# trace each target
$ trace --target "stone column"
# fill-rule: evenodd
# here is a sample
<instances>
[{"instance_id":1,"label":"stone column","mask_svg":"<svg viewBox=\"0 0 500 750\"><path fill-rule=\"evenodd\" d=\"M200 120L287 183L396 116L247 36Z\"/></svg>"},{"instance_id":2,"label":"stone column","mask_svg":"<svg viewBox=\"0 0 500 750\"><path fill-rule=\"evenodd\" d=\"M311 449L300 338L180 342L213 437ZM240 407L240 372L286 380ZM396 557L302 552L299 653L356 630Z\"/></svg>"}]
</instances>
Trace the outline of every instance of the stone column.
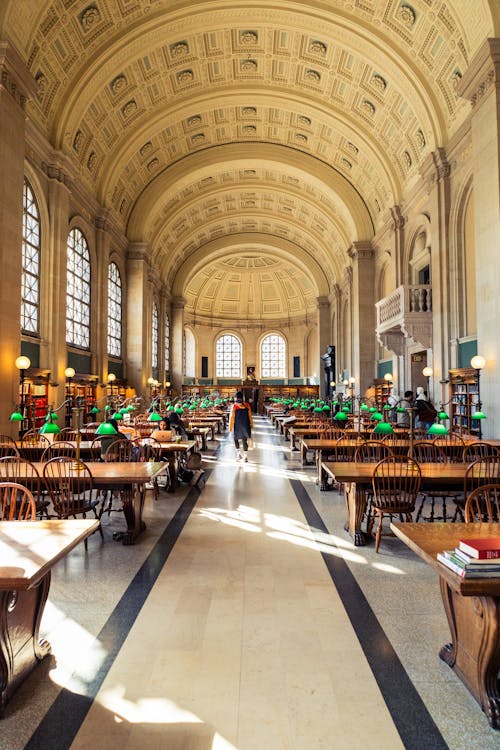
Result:
<instances>
[{"instance_id":1,"label":"stone column","mask_svg":"<svg viewBox=\"0 0 500 750\"><path fill-rule=\"evenodd\" d=\"M129 383L136 391L137 395L148 395L146 382L151 372L150 350L151 328L148 313L151 307L151 301L148 296L148 274L149 270L148 257L148 244L138 242L130 244L127 254L127 375Z\"/></svg>"},{"instance_id":2,"label":"stone column","mask_svg":"<svg viewBox=\"0 0 500 750\"><path fill-rule=\"evenodd\" d=\"M66 325L66 283L68 230L69 218L70 180L65 171L55 164L47 165L43 166L48 178L47 204L50 218L49 237L49 273L50 283L46 286L45 305L46 324L44 326L47 336L46 345L41 345L41 364L51 370L51 379L59 386L51 388L50 398L55 408L65 400L65 380L64 371L67 366Z\"/></svg>"},{"instance_id":3,"label":"stone column","mask_svg":"<svg viewBox=\"0 0 500 750\"><path fill-rule=\"evenodd\" d=\"M419 341L425 348L432 348L432 355L428 355L428 361L432 366L434 372L429 396L434 400L441 398L441 390L437 385L441 379L447 377L449 366L450 319L449 310L450 288L449 270L450 266L449 253L450 207L450 179L451 167L447 160L444 149L439 149L432 153L424 165L423 174L429 194L429 211L431 218L430 230L431 246L432 321L432 331L429 330L427 340L423 329Z\"/></svg>"},{"instance_id":4,"label":"stone column","mask_svg":"<svg viewBox=\"0 0 500 750\"><path fill-rule=\"evenodd\" d=\"M98 374L100 383L106 382L108 370L107 362L108 358L107 338L108 326L108 272L110 257L110 249L111 241L108 222L104 216L98 216L95 221L96 229L96 244L97 266L95 277L96 284L92 286L95 297L92 313L92 352L94 352L92 364L92 372ZM122 357L124 357L126 338L122 330ZM100 389L97 397L102 398Z\"/></svg>"},{"instance_id":5,"label":"stone column","mask_svg":"<svg viewBox=\"0 0 500 750\"><path fill-rule=\"evenodd\" d=\"M325 354L328 346L332 344L331 335L330 303L327 297L317 297L318 322L319 356ZM329 395L326 387L324 375L324 367L322 362L310 363L318 373L320 385L320 397L325 398Z\"/></svg>"},{"instance_id":6,"label":"stone column","mask_svg":"<svg viewBox=\"0 0 500 750\"><path fill-rule=\"evenodd\" d=\"M21 260L25 139L25 103L35 93L35 83L14 48L7 42L0 42L0 255L1 266L0 283L0 300L12 302L3 305L0 320L0 410L3 432L10 434L18 433L7 420L18 400L19 372L15 367L15 359L20 355L20 313L22 264Z\"/></svg>"},{"instance_id":7,"label":"stone column","mask_svg":"<svg viewBox=\"0 0 500 750\"><path fill-rule=\"evenodd\" d=\"M185 299L181 297L177 297L172 300L171 343L171 378L172 388L175 395L181 395L184 374L183 370L184 362L183 353L184 331L184 315Z\"/></svg>"},{"instance_id":8,"label":"stone column","mask_svg":"<svg viewBox=\"0 0 500 750\"><path fill-rule=\"evenodd\" d=\"M500 417L500 339L498 333L500 317L500 265L499 261L500 233L499 207L500 203L500 38L487 40L480 49L460 82L459 93L472 102L471 124L476 266L478 352L486 358L486 365L481 375L481 396L484 411L488 417L483 426L484 437L491 437L497 434Z\"/></svg>"},{"instance_id":9,"label":"stone column","mask_svg":"<svg viewBox=\"0 0 500 750\"><path fill-rule=\"evenodd\" d=\"M363 394L373 382L374 373L375 349L375 292L374 288L375 268L374 252L370 242L355 242L348 251L353 263L352 270L352 374L356 379L356 392Z\"/></svg>"}]
</instances>

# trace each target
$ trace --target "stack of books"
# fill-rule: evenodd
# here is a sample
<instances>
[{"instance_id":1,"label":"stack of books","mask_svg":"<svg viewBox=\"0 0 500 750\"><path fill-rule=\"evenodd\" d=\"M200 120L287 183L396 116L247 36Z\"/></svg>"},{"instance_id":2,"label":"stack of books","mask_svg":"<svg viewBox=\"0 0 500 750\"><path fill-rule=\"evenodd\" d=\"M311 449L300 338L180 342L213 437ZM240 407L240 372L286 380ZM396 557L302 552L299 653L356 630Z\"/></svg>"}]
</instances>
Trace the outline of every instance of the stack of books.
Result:
<instances>
[{"instance_id":1,"label":"stack of books","mask_svg":"<svg viewBox=\"0 0 500 750\"><path fill-rule=\"evenodd\" d=\"M438 554L437 558L440 562L463 578L500 577L500 538L484 538L461 540L455 550L448 550Z\"/></svg>"}]
</instances>

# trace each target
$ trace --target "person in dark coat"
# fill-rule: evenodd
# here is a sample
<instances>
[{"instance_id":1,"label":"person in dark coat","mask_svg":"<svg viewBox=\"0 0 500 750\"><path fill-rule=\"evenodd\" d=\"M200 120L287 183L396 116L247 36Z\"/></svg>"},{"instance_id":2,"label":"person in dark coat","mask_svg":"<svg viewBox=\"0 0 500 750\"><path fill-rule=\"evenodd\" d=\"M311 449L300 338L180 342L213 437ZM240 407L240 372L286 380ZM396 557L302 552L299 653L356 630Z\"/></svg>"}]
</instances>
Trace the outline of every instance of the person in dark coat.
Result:
<instances>
[{"instance_id":1,"label":"person in dark coat","mask_svg":"<svg viewBox=\"0 0 500 750\"><path fill-rule=\"evenodd\" d=\"M251 437L252 421L252 417L250 404L243 399L243 393L239 391L236 394L230 418L229 431L233 433L237 460L243 459L247 463L248 441ZM240 439L242 442L243 452L240 448Z\"/></svg>"}]
</instances>

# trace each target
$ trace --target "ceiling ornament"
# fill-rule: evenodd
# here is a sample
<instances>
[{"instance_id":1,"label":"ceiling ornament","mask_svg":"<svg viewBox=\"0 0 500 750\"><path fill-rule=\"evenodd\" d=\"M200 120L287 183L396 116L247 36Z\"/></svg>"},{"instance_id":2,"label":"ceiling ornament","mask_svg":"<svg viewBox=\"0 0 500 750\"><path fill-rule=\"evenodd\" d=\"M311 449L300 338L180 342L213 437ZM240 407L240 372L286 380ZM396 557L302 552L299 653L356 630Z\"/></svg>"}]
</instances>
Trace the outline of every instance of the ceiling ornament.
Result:
<instances>
[{"instance_id":1,"label":"ceiling ornament","mask_svg":"<svg viewBox=\"0 0 500 750\"><path fill-rule=\"evenodd\" d=\"M257 72L258 64L256 60L252 59L248 59L240 61L240 70L245 73L250 73Z\"/></svg>"},{"instance_id":2,"label":"ceiling ornament","mask_svg":"<svg viewBox=\"0 0 500 750\"><path fill-rule=\"evenodd\" d=\"M137 104L135 100L129 100L121 109L122 115L126 118L128 118L134 114L137 110Z\"/></svg>"},{"instance_id":3,"label":"ceiling ornament","mask_svg":"<svg viewBox=\"0 0 500 750\"><path fill-rule=\"evenodd\" d=\"M184 40L171 45L169 49L171 56L175 58L180 58L188 55L189 51L189 47L188 42Z\"/></svg>"},{"instance_id":4,"label":"ceiling ornament","mask_svg":"<svg viewBox=\"0 0 500 750\"><path fill-rule=\"evenodd\" d=\"M191 83L194 79L194 74L192 69L184 69L186 70L179 71L176 75L176 79L178 83L182 84Z\"/></svg>"},{"instance_id":5,"label":"ceiling ornament","mask_svg":"<svg viewBox=\"0 0 500 750\"><path fill-rule=\"evenodd\" d=\"M258 32L254 31L247 30L245 31L240 31L239 39L240 43L248 45L253 45L257 44L258 40Z\"/></svg>"},{"instance_id":6,"label":"ceiling ornament","mask_svg":"<svg viewBox=\"0 0 500 750\"><path fill-rule=\"evenodd\" d=\"M311 40L309 46L309 52L311 53L318 54L322 56L326 56L327 50L327 45L319 40Z\"/></svg>"},{"instance_id":7,"label":"ceiling ornament","mask_svg":"<svg viewBox=\"0 0 500 750\"><path fill-rule=\"evenodd\" d=\"M304 73L304 76L305 80L316 83L319 83L321 80L321 75L318 71L311 69L306 69Z\"/></svg>"},{"instance_id":8,"label":"ceiling ornament","mask_svg":"<svg viewBox=\"0 0 500 750\"><path fill-rule=\"evenodd\" d=\"M416 13L415 9L411 6L407 4L401 4L396 13L397 17L407 28L411 28L415 24L416 20Z\"/></svg>"},{"instance_id":9,"label":"ceiling ornament","mask_svg":"<svg viewBox=\"0 0 500 750\"><path fill-rule=\"evenodd\" d=\"M80 22L82 27L84 31L88 31L94 26L101 20L100 12L97 5L90 5L80 13Z\"/></svg>"},{"instance_id":10,"label":"ceiling ornament","mask_svg":"<svg viewBox=\"0 0 500 750\"><path fill-rule=\"evenodd\" d=\"M127 85L127 80L124 74L120 74L113 79L111 83L111 89L113 94L117 95L125 89Z\"/></svg>"}]
</instances>

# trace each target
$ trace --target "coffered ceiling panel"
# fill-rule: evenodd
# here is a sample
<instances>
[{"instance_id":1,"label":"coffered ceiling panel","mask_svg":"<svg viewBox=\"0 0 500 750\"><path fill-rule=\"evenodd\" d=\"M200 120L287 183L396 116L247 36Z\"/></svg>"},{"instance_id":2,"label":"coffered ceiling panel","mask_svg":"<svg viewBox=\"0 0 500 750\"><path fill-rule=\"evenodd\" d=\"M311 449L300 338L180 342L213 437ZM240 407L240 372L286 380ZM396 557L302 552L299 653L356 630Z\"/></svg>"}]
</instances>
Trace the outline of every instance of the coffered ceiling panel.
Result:
<instances>
[{"instance_id":1,"label":"coffered ceiling panel","mask_svg":"<svg viewBox=\"0 0 500 750\"><path fill-rule=\"evenodd\" d=\"M249 316L284 316L311 309L313 295L330 293L350 263L347 252L353 242L369 240L420 173L424 160L456 132L470 111L469 102L457 96L456 87L483 40L500 32L500 13L498 0L303 0L299 2L279 0L40 0L4 0L0 5L0 35L15 45L38 86L36 98L28 104L27 115L66 162L72 163L75 177L131 241L146 243L164 285L187 298L193 314L230 316L245 309ZM260 249L248 251L248 236L260 237Z\"/></svg>"}]
</instances>

